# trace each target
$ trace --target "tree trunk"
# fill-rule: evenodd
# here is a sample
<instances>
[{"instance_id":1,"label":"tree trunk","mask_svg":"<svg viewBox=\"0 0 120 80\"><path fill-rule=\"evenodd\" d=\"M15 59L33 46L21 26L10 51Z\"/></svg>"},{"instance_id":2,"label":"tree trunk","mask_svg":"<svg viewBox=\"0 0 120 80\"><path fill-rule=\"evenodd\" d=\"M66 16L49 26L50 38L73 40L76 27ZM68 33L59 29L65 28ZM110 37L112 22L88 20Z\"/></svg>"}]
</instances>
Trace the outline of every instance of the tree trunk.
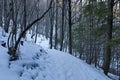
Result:
<instances>
[{"instance_id":1,"label":"tree trunk","mask_svg":"<svg viewBox=\"0 0 120 80\"><path fill-rule=\"evenodd\" d=\"M61 32L61 38L60 47L60 51L62 51L63 47L64 34L64 16L65 4L65 0L62 0L62 19Z\"/></svg>"},{"instance_id":2,"label":"tree trunk","mask_svg":"<svg viewBox=\"0 0 120 80\"><path fill-rule=\"evenodd\" d=\"M4 29L7 34L8 32L9 26L10 16L8 12L8 10L7 7L8 9L7 5L8 7L7 2L8 4L7 0L4 0Z\"/></svg>"},{"instance_id":3,"label":"tree trunk","mask_svg":"<svg viewBox=\"0 0 120 80\"><path fill-rule=\"evenodd\" d=\"M107 27L107 42L110 42L112 39L112 34L113 20L113 8L114 0L108 0L108 14L109 12L108 16ZM106 76L109 71L110 64L111 58L111 49L112 49L111 45L107 44L106 47L106 51L103 65L103 69L105 74L106 74Z\"/></svg>"},{"instance_id":4,"label":"tree trunk","mask_svg":"<svg viewBox=\"0 0 120 80\"><path fill-rule=\"evenodd\" d=\"M27 20L26 15L27 17L26 12L26 0L23 0L24 8L23 13L24 11L23 20L23 31L26 27L26 18ZM26 35L26 32L23 36L24 39Z\"/></svg>"},{"instance_id":5,"label":"tree trunk","mask_svg":"<svg viewBox=\"0 0 120 80\"><path fill-rule=\"evenodd\" d=\"M57 45L58 41L57 39L58 35L58 31L57 33L58 29L58 9L57 4L58 6L58 0L56 0L56 17L55 30L55 44L54 48L57 49Z\"/></svg>"},{"instance_id":6,"label":"tree trunk","mask_svg":"<svg viewBox=\"0 0 120 80\"><path fill-rule=\"evenodd\" d=\"M0 0L0 26L2 26L2 16L3 12L2 14L3 10L2 11L3 7L2 9L3 5L1 4L3 4L3 0Z\"/></svg>"},{"instance_id":7,"label":"tree trunk","mask_svg":"<svg viewBox=\"0 0 120 80\"><path fill-rule=\"evenodd\" d=\"M50 49L52 49L53 45L53 32L54 20L54 7L50 10L49 16L50 14L50 27L51 25L50 32ZM52 6L54 6L54 2L53 4L52 2Z\"/></svg>"},{"instance_id":8,"label":"tree trunk","mask_svg":"<svg viewBox=\"0 0 120 80\"><path fill-rule=\"evenodd\" d=\"M69 53L72 54L72 29L71 16L71 0L68 0L68 4L69 8L68 11L69 21L69 25L68 23L69 27Z\"/></svg>"},{"instance_id":9,"label":"tree trunk","mask_svg":"<svg viewBox=\"0 0 120 80\"><path fill-rule=\"evenodd\" d=\"M51 1L49 7L41 16L32 22L28 25L27 26L24 30L24 31L21 32L20 37L19 35L17 42L16 40L15 46L14 46L9 49L8 54L9 54L13 57L12 60L17 60L18 58L16 51L17 51L18 47L19 44L23 36L26 32L27 31L36 23L42 19L47 13L51 8L51 6L52 0Z\"/></svg>"}]
</instances>

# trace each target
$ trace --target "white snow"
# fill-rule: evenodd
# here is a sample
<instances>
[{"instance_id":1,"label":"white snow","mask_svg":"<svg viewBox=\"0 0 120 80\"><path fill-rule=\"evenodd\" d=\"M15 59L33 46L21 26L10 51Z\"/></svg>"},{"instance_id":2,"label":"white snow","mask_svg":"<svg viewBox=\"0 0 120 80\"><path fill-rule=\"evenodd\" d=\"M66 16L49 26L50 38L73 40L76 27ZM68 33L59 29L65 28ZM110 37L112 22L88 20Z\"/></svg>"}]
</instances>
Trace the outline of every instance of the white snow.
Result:
<instances>
[{"instance_id":1,"label":"white snow","mask_svg":"<svg viewBox=\"0 0 120 80\"><path fill-rule=\"evenodd\" d=\"M92 67L87 64L81 60L78 59L66 53L61 52L56 50L49 50L47 51L51 53L50 54L56 65L54 65L58 68L56 70L54 70L62 76L58 79L56 80L111 80L107 78L103 73Z\"/></svg>"},{"instance_id":2,"label":"white snow","mask_svg":"<svg viewBox=\"0 0 120 80\"><path fill-rule=\"evenodd\" d=\"M7 53L7 49L3 47L0 45L0 80L18 80L18 77L16 73L11 71L9 68L9 55ZM0 36L1 38L1 34Z\"/></svg>"},{"instance_id":3,"label":"white snow","mask_svg":"<svg viewBox=\"0 0 120 80\"><path fill-rule=\"evenodd\" d=\"M78 59L72 56L67 53L65 53L55 50L50 50L44 51L41 46L35 44L30 42L25 42L23 47L22 45L20 51L21 58L20 59L20 60L13 62L11 62L10 69L17 74L18 74L20 80L111 80L103 74L103 73L96 69L90 66L81 60Z\"/></svg>"},{"instance_id":4,"label":"white snow","mask_svg":"<svg viewBox=\"0 0 120 80\"><path fill-rule=\"evenodd\" d=\"M111 80L103 74L104 73L91 66L87 64L81 60L76 58L72 56L67 53L61 52L53 49L47 49L48 46L48 43L42 43L42 46L46 48L47 50L44 50L40 45L36 45L36 44L30 41L24 41L24 45L22 46L20 46L20 52L19 50L20 56L19 60L15 61L9 62L9 56L7 53L7 48L5 48L0 45L0 80ZM1 38L1 34L0 36Z\"/></svg>"}]
</instances>

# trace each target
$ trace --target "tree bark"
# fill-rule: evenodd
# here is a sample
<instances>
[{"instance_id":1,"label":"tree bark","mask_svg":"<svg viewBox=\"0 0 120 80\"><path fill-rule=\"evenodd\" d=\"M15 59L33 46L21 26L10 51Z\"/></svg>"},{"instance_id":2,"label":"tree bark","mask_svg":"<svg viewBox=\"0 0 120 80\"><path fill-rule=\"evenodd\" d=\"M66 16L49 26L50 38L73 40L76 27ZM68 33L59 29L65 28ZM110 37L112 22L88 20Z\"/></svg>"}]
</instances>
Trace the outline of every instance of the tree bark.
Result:
<instances>
[{"instance_id":1,"label":"tree bark","mask_svg":"<svg viewBox=\"0 0 120 80\"><path fill-rule=\"evenodd\" d=\"M19 59L15 57L19 57L18 56L16 52L18 48L18 46L23 36L26 32L27 31L36 23L42 19L47 13L51 8L51 6L52 0L51 0L49 8L41 15L42 16L38 18L28 25L24 30L24 31L21 32L20 37L19 35L17 42L16 40L15 46L11 47L8 52L8 54L10 54L13 58L13 60Z\"/></svg>"},{"instance_id":2,"label":"tree bark","mask_svg":"<svg viewBox=\"0 0 120 80\"><path fill-rule=\"evenodd\" d=\"M53 8L54 4L55 3L52 3L52 7L53 7L50 11L49 15L50 19L50 27L51 25L50 30L50 49L52 49L53 45L53 32L54 20L54 6Z\"/></svg>"},{"instance_id":3,"label":"tree bark","mask_svg":"<svg viewBox=\"0 0 120 80\"><path fill-rule=\"evenodd\" d=\"M3 4L3 0L0 0L0 26L2 26L2 16L3 12L2 14L3 10L2 9L3 5L1 4Z\"/></svg>"},{"instance_id":4,"label":"tree bark","mask_svg":"<svg viewBox=\"0 0 120 80\"><path fill-rule=\"evenodd\" d=\"M71 0L68 0L68 7L69 7L68 11L69 21L69 25L68 23L69 27L69 53L72 54L72 29L71 16Z\"/></svg>"},{"instance_id":5,"label":"tree bark","mask_svg":"<svg viewBox=\"0 0 120 80\"><path fill-rule=\"evenodd\" d=\"M26 23L27 22L26 18L27 20L26 15L27 17L26 12L26 0L23 0L24 8L23 13L24 11L23 18L23 31L26 27ZM26 35L26 32L23 36L24 39Z\"/></svg>"},{"instance_id":6,"label":"tree bark","mask_svg":"<svg viewBox=\"0 0 120 80\"><path fill-rule=\"evenodd\" d=\"M64 12L65 8L65 0L62 0L62 19L61 32L61 38L60 47L60 51L62 51L63 47L64 34L64 14L65 10Z\"/></svg>"},{"instance_id":7,"label":"tree bark","mask_svg":"<svg viewBox=\"0 0 120 80\"><path fill-rule=\"evenodd\" d=\"M107 42L110 42L112 39L112 35L113 21L113 10L114 0L108 0L108 15L107 28ZM103 65L103 70L106 75L108 74L110 65L111 57L111 52L112 48L111 45L107 44L106 47L106 51Z\"/></svg>"},{"instance_id":8,"label":"tree bark","mask_svg":"<svg viewBox=\"0 0 120 80\"><path fill-rule=\"evenodd\" d=\"M55 30L55 43L54 48L57 49L57 47L58 39L57 41L58 35L58 31L57 33L58 29L58 9L57 4L58 6L58 0L56 0L56 17Z\"/></svg>"},{"instance_id":9,"label":"tree bark","mask_svg":"<svg viewBox=\"0 0 120 80\"><path fill-rule=\"evenodd\" d=\"M9 25L10 17L7 7L8 9L7 5L8 7L7 2L8 4L7 0L4 0L4 29L6 33L8 33Z\"/></svg>"}]
</instances>

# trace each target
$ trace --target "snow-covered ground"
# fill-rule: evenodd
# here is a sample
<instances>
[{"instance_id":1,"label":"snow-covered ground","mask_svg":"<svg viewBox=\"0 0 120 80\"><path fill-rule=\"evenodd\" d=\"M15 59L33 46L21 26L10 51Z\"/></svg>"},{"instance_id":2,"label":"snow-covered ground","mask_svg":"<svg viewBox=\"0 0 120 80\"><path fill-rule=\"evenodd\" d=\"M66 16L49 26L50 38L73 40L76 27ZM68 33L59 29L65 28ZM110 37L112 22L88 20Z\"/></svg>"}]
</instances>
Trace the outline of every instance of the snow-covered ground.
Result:
<instances>
[{"instance_id":1,"label":"snow-covered ground","mask_svg":"<svg viewBox=\"0 0 120 80\"><path fill-rule=\"evenodd\" d=\"M46 50L43 49L40 45L36 45L36 44L30 41L25 41L23 46L20 46L20 59L16 61L9 62L9 56L7 53L7 49L3 47L0 44L0 80L110 80L108 77L103 74L104 73L91 66L87 64L81 60L76 58L72 56L67 53L62 52L52 49L53 50L47 49L48 45L45 41L40 43L42 46L46 48Z\"/></svg>"},{"instance_id":2,"label":"snow-covered ground","mask_svg":"<svg viewBox=\"0 0 120 80\"><path fill-rule=\"evenodd\" d=\"M41 46L45 49L48 49L49 47L49 39L46 39L45 36L41 35L38 35L36 43L37 44ZM35 41L35 37L34 35L32 39L31 36L31 34L28 33L26 39L28 40L26 41L34 42Z\"/></svg>"}]
</instances>

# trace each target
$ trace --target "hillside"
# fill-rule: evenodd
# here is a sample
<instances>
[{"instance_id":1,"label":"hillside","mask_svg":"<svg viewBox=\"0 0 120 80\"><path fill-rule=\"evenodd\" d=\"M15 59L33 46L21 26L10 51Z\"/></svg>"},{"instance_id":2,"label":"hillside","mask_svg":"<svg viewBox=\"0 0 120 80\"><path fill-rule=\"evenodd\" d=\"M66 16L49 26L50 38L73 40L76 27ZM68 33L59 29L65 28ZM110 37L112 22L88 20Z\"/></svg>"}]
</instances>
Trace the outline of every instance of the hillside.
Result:
<instances>
[{"instance_id":1,"label":"hillside","mask_svg":"<svg viewBox=\"0 0 120 80\"><path fill-rule=\"evenodd\" d=\"M103 73L96 69L90 66L81 60L78 59L66 53L61 52L56 50L49 50L49 49L45 51L42 47L31 42L26 42L23 44L25 45L20 47L20 59L16 61L10 62L8 60L7 49L1 46L0 47L0 80L110 80L110 79L106 77Z\"/></svg>"},{"instance_id":2,"label":"hillside","mask_svg":"<svg viewBox=\"0 0 120 80\"><path fill-rule=\"evenodd\" d=\"M120 80L120 0L0 0L0 80Z\"/></svg>"}]
</instances>

